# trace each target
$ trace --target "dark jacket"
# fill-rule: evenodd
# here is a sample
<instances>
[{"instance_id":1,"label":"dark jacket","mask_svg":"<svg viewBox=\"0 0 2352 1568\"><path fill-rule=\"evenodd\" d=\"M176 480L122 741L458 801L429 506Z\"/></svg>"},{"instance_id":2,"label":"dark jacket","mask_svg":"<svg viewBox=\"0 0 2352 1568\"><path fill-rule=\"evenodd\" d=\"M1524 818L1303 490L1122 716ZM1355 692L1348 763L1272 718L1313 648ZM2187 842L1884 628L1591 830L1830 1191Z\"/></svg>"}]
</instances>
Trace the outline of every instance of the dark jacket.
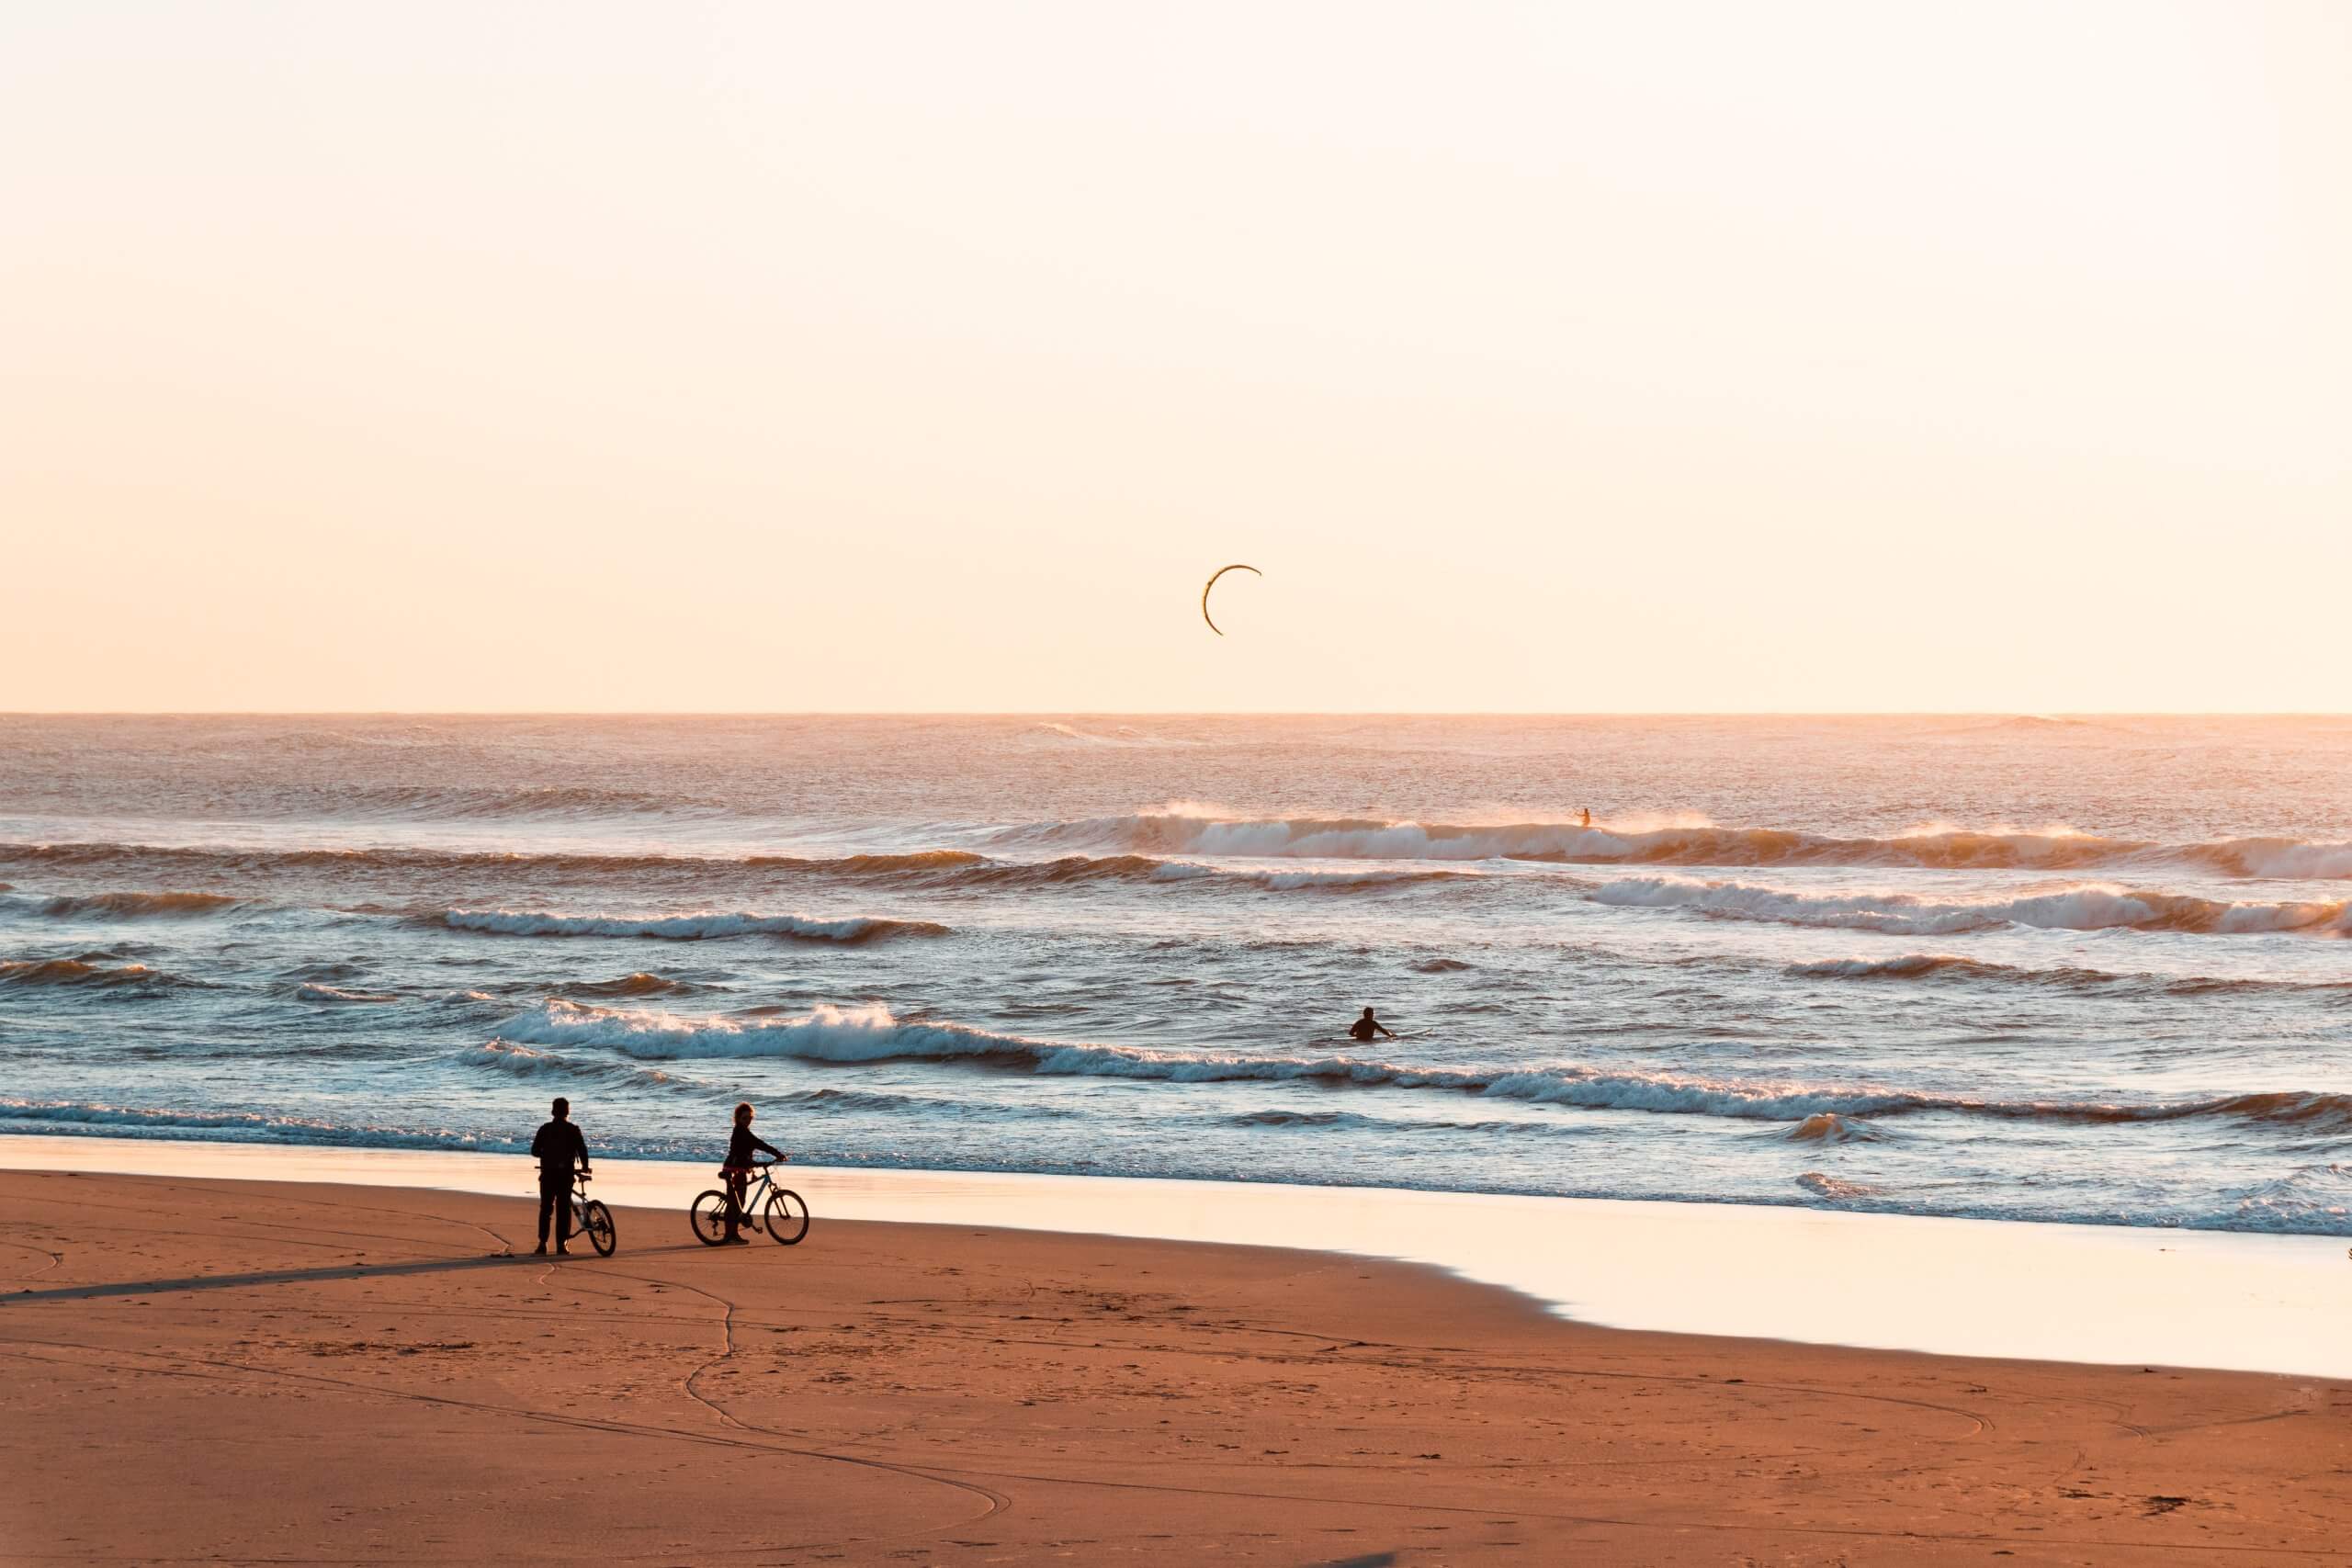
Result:
<instances>
[{"instance_id":1,"label":"dark jacket","mask_svg":"<svg viewBox=\"0 0 2352 1568\"><path fill-rule=\"evenodd\" d=\"M738 1126L732 1129L726 1164L729 1168L750 1168L753 1164L753 1150L763 1151L778 1160L784 1157L781 1152L760 1139L747 1126Z\"/></svg>"},{"instance_id":2,"label":"dark jacket","mask_svg":"<svg viewBox=\"0 0 2352 1568\"><path fill-rule=\"evenodd\" d=\"M586 1168L590 1163L583 1138L577 1124L571 1122L550 1120L538 1129L532 1141L530 1151L541 1163L540 1176L543 1182L560 1182L568 1185L574 1167Z\"/></svg>"}]
</instances>

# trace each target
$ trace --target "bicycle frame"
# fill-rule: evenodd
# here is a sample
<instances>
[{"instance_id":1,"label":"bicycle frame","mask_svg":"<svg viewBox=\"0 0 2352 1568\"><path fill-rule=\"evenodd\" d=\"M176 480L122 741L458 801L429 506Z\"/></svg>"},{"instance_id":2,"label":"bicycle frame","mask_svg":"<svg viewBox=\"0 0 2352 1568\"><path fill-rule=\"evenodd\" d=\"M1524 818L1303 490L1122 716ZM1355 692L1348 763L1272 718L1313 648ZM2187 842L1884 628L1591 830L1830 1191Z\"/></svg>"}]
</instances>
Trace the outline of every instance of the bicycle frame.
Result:
<instances>
[{"instance_id":1,"label":"bicycle frame","mask_svg":"<svg viewBox=\"0 0 2352 1568\"><path fill-rule=\"evenodd\" d=\"M747 1182L740 1208L740 1223L757 1225L760 1213L763 1211L767 1195L775 1190L771 1172L775 1162L770 1161L754 1168L752 1176Z\"/></svg>"}]
</instances>

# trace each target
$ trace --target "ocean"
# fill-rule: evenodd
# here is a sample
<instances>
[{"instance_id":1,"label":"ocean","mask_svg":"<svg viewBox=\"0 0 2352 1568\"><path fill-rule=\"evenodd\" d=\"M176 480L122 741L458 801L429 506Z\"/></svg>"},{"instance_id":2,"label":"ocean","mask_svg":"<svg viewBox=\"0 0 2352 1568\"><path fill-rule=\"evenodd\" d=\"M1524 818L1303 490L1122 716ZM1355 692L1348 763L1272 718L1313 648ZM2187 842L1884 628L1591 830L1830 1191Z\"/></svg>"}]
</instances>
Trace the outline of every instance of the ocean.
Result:
<instances>
[{"instance_id":1,"label":"ocean","mask_svg":"<svg viewBox=\"0 0 2352 1568\"><path fill-rule=\"evenodd\" d=\"M0 1132L514 1152L563 1093L600 1158L718 1158L733 1103L752 1100L767 1139L818 1165L1157 1177L1692 1201L2327 1235L2352 1231L2352 719L2133 717L147 717L0 716ZM1361 1045L1343 1031L1369 1005L1397 1037Z\"/></svg>"}]
</instances>

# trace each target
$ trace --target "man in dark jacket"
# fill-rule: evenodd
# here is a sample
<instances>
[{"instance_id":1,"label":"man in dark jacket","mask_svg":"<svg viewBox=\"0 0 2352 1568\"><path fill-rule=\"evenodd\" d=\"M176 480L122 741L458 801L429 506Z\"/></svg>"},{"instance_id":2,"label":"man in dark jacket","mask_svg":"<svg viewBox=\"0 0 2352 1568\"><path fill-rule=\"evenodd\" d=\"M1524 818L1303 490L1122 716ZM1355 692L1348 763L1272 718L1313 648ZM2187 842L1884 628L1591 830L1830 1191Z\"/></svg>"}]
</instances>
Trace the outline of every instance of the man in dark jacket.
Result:
<instances>
[{"instance_id":1,"label":"man in dark jacket","mask_svg":"<svg viewBox=\"0 0 2352 1568\"><path fill-rule=\"evenodd\" d=\"M537 1255L547 1254L551 1219L555 1222L556 1253L568 1256L566 1241L572 1229L572 1177L575 1167L584 1173L592 1168L580 1128L569 1120L569 1100L559 1097L552 1101L552 1119L542 1125L534 1136L529 1151L539 1160L539 1202Z\"/></svg>"}]
</instances>

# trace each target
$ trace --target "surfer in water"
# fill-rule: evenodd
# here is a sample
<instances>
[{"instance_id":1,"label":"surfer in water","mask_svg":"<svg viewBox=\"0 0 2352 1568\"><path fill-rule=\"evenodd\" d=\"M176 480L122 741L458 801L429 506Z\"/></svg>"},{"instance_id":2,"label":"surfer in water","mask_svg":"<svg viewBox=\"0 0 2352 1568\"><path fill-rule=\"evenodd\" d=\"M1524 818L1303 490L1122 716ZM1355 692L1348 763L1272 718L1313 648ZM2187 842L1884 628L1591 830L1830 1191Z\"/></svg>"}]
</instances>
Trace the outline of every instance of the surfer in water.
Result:
<instances>
[{"instance_id":1,"label":"surfer in water","mask_svg":"<svg viewBox=\"0 0 2352 1568\"><path fill-rule=\"evenodd\" d=\"M1359 1043L1369 1043L1381 1036L1396 1039L1394 1032L1376 1021L1374 1008L1366 1006L1360 1018L1352 1022L1348 1031L1349 1038Z\"/></svg>"}]
</instances>

